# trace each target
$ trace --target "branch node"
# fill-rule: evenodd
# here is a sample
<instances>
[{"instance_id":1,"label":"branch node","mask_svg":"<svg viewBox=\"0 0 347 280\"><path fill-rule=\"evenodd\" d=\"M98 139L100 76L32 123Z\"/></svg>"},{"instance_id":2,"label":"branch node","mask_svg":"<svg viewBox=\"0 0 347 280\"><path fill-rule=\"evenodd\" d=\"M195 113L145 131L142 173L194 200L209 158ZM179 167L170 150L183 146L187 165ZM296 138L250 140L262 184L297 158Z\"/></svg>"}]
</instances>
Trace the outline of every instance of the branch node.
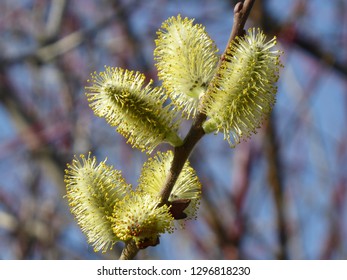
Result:
<instances>
[{"instance_id":1,"label":"branch node","mask_svg":"<svg viewBox=\"0 0 347 280\"><path fill-rule=\"evenodd\" d=\"M243 2L239 2L235 5L234 10L234 14L236 14L242 11L243 7Z\"/></svg>"}]
</instances>

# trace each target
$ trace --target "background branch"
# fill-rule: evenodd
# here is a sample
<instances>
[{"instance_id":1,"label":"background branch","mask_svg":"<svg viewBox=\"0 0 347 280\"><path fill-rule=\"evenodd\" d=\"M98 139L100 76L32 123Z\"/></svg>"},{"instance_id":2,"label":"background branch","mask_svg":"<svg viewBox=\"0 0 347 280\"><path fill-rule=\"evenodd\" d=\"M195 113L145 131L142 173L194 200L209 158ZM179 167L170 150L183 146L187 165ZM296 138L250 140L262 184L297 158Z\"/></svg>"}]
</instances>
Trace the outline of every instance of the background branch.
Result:
<instances>
[{"instance_id":1,"label":"background branch","mask_svg":"<svg viewBox=\"0 0 347 280\"><path fill-rule=\"evenodd\" d=\"M265 153L267 154L268 164L268 181L273 194L276 210L277 216L278 236L279 248L277 256L277 259L283 260L288 259L287 245L288 241L288 236L286 226L285 210L286 208L284 196L284 189L282 176L281 163L277 138L275 129L272 118L271 116L267 123L266 129L266 133L267 141L265 141Z\"/></svg>"}]
</instances>

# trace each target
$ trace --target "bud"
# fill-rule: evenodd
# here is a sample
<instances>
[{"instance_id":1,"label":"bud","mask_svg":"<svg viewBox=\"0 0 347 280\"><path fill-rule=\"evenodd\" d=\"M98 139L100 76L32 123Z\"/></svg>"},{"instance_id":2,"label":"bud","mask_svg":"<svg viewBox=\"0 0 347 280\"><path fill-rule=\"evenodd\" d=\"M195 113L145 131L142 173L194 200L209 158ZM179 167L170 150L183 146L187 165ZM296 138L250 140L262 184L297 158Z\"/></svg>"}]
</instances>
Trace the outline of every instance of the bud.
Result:
<instances>
[{"instance_id":1,"label":"bud","mask_svg":"<svg viewBox=\"0 0 347 280\"><path fill-rule=\"evenodd\" d=\"M158 242L158 238L161 233L168 232L172 232L172 224L173 218L169 212L169 208L165 205L158 207L160 201L159 198L154 196L137 191L129 194L121 201L119 201L115 204L112 220L114 234L124 241L134 240L138 248L141 249L148 246L155 246Z\"/></svg>"},{"instance_id":2,"label":"bud","mask_svg":"<svg viewBox=\"0 0 347 280\"><path fill-rule=\"evenodd\" d=\"M173 188L168 201L174 205L185 200L190 200L189 206L185 209L188 219L195 218L196 213L201 196L201 184L194 170L190 165L189 161L187 161L184 166ZM173 157L172 151L165 152L167 153L158 152L154 157L150 158L144 163L139 180L139 189L147 193L154 195L159 195L166 181L167 175L168 175Z\"/></svg>"},{"instance_id":3,"label":"bud","mask_svg":"<svg viewBox=\"0 0 347 280\"><path fill-rule=\"evenodd\" d=\"M218 50L202 25L198 24L193 25L194 19L182 18L179 14L177 18L171 17L162 24L161 29L157 32L158 38L155 40L156 46L154 53L159 78L163 81L163 85L166 89L172 100L179 110L183 110L184 115L188 118L191 116L194 117L197 111L198 103L200 98L205 92L212 77L213 77L216 67L219 58L217 54Z\"/></svg>"},{"instance_id":4,"label":"bud","mask_svg":"<svg viewBox=\"0 0 347 280\"><path fill-rule=\"evenodd\" d=\"M86 87L88 100L95 114L100 117L104 117L111 126L116 126L118 132L128 139L128 141L132 146L147 152L152 152L155 147L162 142L167 142L174 146L180 146L182 141L177 134L179 123L177 120L177 114L172 110L170 105L163 106L166 99L163 89L159 87L152 87L152 80L145 86L145 77L142 73L125 70L118 68L106 67L106 71L92 74L92 86Z\"/></svg>"},{"instance_id":5,"label":"bud","mask_svg":"<svg viewBox=\"0 0 347 280\"><path fill-rule=\"evenodd\" d=\"M95 156L91 158L89 153L87 158L83 155L80 156L80 160L76 157L67 167L65 171L65 180L67 192L66 196L69 202L71 212L75 217L82 231L87 237L89 243L93 245L95 251L105 251L113 246L116 242L121 240L112 232L112 225L108 217L112 216L115 203L119 200L123 198L125 194L131 190L131 186L125 183L120 171L114 170L112 166L105 165L106 160L97 164Z\"/></svg>"},{"instance_id":6,"label":"bud","mask_svg":"<svg viewBox=\"0 0 347 280\"><path fill-rule=\"evenodd\" d=\"M242 138L247 138L259 128L263 120L270 113L275 102L275 98L277 90L275 84L279 77L279 70L282 66L279 60L281 52L277 50L271 50L276 44L276 37L265 43L266 37L258 28L257 32L254 28L248 30L248 35L242 38L238 37L233 41L229 47L225 57L215 77L211 83L211 89L204 97L201 110L210 118L204 123L203 127L206 133L215 132L222 132L232 148L239 143Z\"/></svg>"}]
</instances>

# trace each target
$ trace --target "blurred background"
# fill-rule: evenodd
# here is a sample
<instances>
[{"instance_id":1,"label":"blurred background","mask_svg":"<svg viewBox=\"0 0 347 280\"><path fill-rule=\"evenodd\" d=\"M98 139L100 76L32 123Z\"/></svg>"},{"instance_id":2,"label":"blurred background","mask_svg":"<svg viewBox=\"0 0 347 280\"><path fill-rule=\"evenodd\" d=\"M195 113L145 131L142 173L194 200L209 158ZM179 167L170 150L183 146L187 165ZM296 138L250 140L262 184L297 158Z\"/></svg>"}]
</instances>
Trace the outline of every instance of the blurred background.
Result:
<instances>
[{"instance_id":1,"label":"blurred background","mask_svg":"<svg viewBox=\"0 0 347 280\"><path fill-rule=\"evenodd\" d=\"M146 155L128 146L123 138L103 120L94 116L86 101L84 90L91 72L103 70L104 65L115 66L141 71L158 84L153 56L155 34L164 20L179 13L205 25L206 29L221 51L225 48L232 25L234 1L193 0L185 1L154 0L150 1L130 0L1 0L0 6L0 259L117 259L123 244L106 254L94 253L70 213L65 199L64 170L75 154L91 152L101 161L107 156L108 162L122 171L128 182L135 186ZM271 117L251 139L231 150L221 135L207 135L198 144L191 157L191 162L203 184L203 197L197 219L188 223L185 229L161 236L160 245L143 250L136 256L140 259L347 259L347 253L347 0L298 0L257 0L246 26L257 26L263 28L269 37L277 36L279 48L283 50L282 62L285 66L280 76L277 102ZM182 127L182 136L186 133L188 127ZM162 151L168 146L159 146Z\"/></svg>"}]
</instances>

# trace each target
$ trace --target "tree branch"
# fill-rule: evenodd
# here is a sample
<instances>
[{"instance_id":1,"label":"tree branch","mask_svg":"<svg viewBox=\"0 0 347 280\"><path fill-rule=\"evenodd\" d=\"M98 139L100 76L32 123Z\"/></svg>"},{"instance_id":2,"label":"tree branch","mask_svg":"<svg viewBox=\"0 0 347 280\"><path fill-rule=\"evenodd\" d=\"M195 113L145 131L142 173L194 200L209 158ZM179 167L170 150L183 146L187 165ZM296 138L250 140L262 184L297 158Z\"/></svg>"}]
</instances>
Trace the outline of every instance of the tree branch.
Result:
<instances>
[{"instance_id":1,"label":"tree branch","mask_svg":"<svg viewBox=\"0 0 347 280\"><path fill-rule=\"evenodd\" d=\"M234 17L232 30L227 44L225 49L221 57L221 61L224 60L224 56L229 46L232 42L237 36L243 36L245 32L244 30L244 26L252 8L255 1L256 0L246 0L243 2L239 2L235 5L234 10Z\"/></svg>"},{"instance_id":2,"label":"tree branch","mask_svg":"<svg viewBox=\"0 0 347 280\"><path fill-rule=\"evenodd\" d=\"M24 53L14 57L5 58L0 56L0 63L4 66L12 65L18 63L22 63L23 61L31 59L40 63L46 63L58 58L58 57L71 50L75 48L86 40L93 36L101 29L107 26L116 19L113 15L109 17L105 18L94 26L93 27L76 31L56 41L52 42L48 39L48 43L41 46L37 49Z\"/></svg>"},{"instance_id":3,"label":"tree branch","mask_svg":"<svg viewBox=\"0 0 347 280\"><path fill-rule=\"evenodd\" d=\"M285 211L284 188L283 184L280 158L278 152L279 149L278 144L276 137L275 127L271 116L267 123L267 138L265 150L268 158L268 179L270 186L273 193L275 205L277 212L278 237L279 241L279 250L277 254L276 258L282 260L288 259L287 244L288 246L288 237L286 227Z\"/></svg>"},{"instance_id":4,"label":"tree branch","mask_svg":"<svg viewBox=\"0 0 347 280\"><path fill-rule=\"evenodd\" d=\"M203 137L205 133L202 127L203 122L205 121L207 117L204 113L200 112L196 117L189 132L186 137L182 146L174 148L174 156L169 173L160 194L161 200L161 205L168 204L168 200L171 192L175 184L184 165L198 141ZM234 40L236 36L240 36L244 34L244 26L255 0L246 0L243 2L238 2L234 9L234 17L233 26L228 43L223 54L222 55L218 67L222 61L230 43ZM120 259L133 259L139 250L132 241L126 244L121 255Z\"/></svg>"},{"instance_id":5,"label":"tree branch","mask_svg":"<svg viewBox=\"0 0 347 280\"><path fill-rule=\"evenodd\" d=\"M122 251L121 255L119 259L120 260L129 260L134 258L138 252L139 250L136 245L134 241L132 240L128 242L127 242L123 250Z\"/></svg>"}]
</instances>

